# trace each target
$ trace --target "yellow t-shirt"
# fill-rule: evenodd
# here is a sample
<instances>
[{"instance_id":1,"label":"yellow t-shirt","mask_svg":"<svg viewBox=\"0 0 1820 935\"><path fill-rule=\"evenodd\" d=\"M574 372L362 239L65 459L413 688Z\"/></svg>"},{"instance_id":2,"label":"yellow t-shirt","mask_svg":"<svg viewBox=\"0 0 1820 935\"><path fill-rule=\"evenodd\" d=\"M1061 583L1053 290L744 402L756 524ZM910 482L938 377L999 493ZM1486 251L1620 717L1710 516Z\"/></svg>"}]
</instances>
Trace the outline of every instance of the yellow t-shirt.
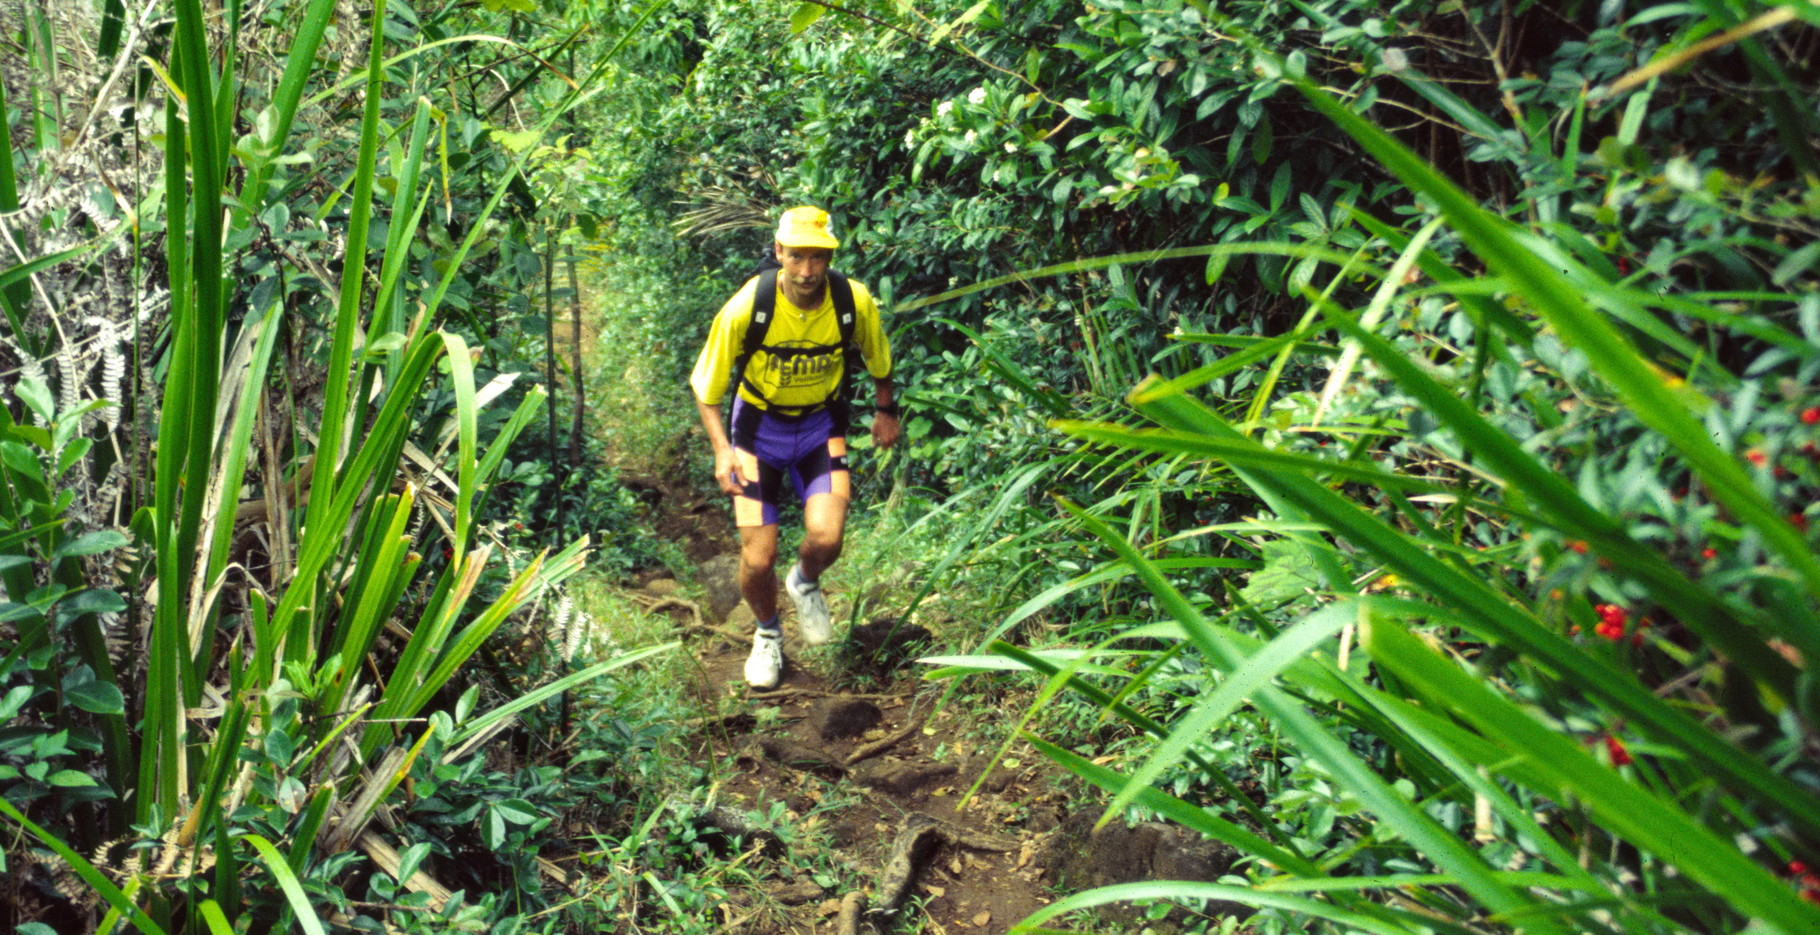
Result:
<instances>
[{"instance_id":1,"label":"yellow t-shirt","mask_svg":"<svg viewBox=\"0 0 1820 935\"><path fill-rule=\"evenodd\" d=\"M818 406L837 393L842 367L839 324L829 287L824 287L821 306L805 311L792 304L779 284L774 313L763 344L748 361L739 395L750 403L793 410ZM717 314L689 381L698 400L717 406L723 400L751 318L757 280L755 276L730 298ZM859 346L868 372L877 379L891 376L890 352L875 301L863 284L850 278L855 306L854 341Z\"/></svg>"}]
</instances>

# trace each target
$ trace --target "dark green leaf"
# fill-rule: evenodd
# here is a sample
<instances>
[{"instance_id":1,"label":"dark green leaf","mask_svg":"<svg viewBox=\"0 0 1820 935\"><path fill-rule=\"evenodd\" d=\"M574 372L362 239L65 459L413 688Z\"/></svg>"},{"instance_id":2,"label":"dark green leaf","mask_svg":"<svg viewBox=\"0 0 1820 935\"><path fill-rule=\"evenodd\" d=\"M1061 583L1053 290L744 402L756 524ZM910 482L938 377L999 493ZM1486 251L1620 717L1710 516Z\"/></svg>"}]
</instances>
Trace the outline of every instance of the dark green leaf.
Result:
<instances>
[{"instance_id":1,"label":"dark green leaf","mask_svg":"<svg viewBox=\"0 0 1820 935\"><path fill-rule=\"evenodd\" d=\"M64 694L69 700L82 710L101 715L116 715L123 714L125 710L124 698L119 688L112 683L104 681L87 681L89 682L67 688Z\"/></svg>"},{"instance_id":2,"label":"dark green leaf","mask_svg":"<svg viewBox=\"0 0 1820 935\"><path fill-rule=\"evenodd\" d=\"M71 557L95 555L123 547L131 542L129 538L115 530L99 530L80 535L60 545L53 554L53 561Z\"/></svg>"}]
</instances>

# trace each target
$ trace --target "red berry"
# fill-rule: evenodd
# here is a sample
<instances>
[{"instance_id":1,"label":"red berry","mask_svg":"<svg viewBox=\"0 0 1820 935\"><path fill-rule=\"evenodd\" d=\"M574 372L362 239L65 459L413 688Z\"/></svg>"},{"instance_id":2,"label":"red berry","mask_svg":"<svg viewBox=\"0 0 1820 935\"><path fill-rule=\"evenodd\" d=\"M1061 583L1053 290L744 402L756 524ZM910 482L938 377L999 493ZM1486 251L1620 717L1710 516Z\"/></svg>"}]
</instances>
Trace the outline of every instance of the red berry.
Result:
<instances>
[{"instance_id":1,"label":"red berry","mask_svg":"<svg viewBox=\"0 0 1820 935\"><path fill-rule=\"evenodd\" d=\"M1566 544L1568 549L1578 554L1585 554L1589 551L1587 543L1581 540L1569 540Z\"/></svg>"},{"instance_id":2,"label":"red berry","mask_svg":"<svg viewBox=\"0 0 1820 935\"><path fill-rule=\"evenodd\" d=\"M1614 736L1607 734L1604 739L1613 766L1629 766L1633 761L1624 745Z\"/></svg>"},{"instance_id":3,"label":"red berry","mask_svg":"<svg viewBox=\"0 0 1820 935\"><path fill-rule=\"evenodd\" d=\"M1745 458L1752 464L1759 467L1767 463L1767 456L1760 450L1753 448L1745 452Z\"/></svg>"},{"instance_id":4,"label":"red berry","mask_svg":"<svg viewBox=\"0 0 1820 935\"><path fill-rule=\"evenodd\" d=\"M1703 549L1701 554L1703 559L1710 560L1716 558L1718 554L1714 548L1708 547Z\"/></svg>"},{"instance_id":5,"label":"red berry","mask_svg":"<svg viewBox=\"0 0 1820 935\"><path fill-rule=\"evenodd\" d=\"M1807 873L1808 867L1804 862L1797 860L1793 860L1788 863L1787 868L1788 873L1792 875L1799 876Z\"/></svg>"},{"instance_id":6,"label":"red berry","mask_svg":"<svg viewBox=\"0 0 1820 935\"><path fill-rule=\"evenodd\" d=\"M1800 421L1805 424L1810 425L1820 424L1820 406L1813 406L1805 409L1800 413Z\"/></svg>"}]
</instances>

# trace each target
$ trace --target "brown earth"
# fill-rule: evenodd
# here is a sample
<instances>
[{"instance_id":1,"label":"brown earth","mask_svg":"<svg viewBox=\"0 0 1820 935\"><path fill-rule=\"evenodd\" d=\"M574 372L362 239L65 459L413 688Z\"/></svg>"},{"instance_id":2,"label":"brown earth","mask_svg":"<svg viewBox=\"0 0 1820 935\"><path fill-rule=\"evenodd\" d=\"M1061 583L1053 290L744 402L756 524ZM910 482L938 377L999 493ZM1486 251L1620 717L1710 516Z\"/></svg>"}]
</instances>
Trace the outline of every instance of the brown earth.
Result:
<instances>
[{"instance_id":1,"label":"brown earth","mask_svg":"<svg viewBox=\"0 0 1820 935\"><path fill-rule=\"evenodd\" d=\"M707 720L696 736L696 755L736 765L719 790L717 815L767 813L779 802L794 821L810 816L826 853L793 856L842 870L843 880L863 880L874 925L891 921L876 908L898 890L906 897L896 916L899 931L1001 933L1053 898L1044 847L1060 826L1065 800L1048 773L1028 753L995 770L974 796L966 796L995 752L961 737L966 715L939 703L942 686L924 682L911 667L928 634L918 628L866 627L851 641L845 633L810 666L786 608L786 672L777 690L753 691L742 679L753 619L736 594L734 534L718 501L709 509L692 493L655 479L633 482L648 503L657 506L658 526L697 561L707 598L695 607L664 599L675 583L659 578L646 584L643 601L671 612L693 634L688 648L697 661L695 690L706 709L730 712ZM841 892L801 879L790 886L732 896L721 912L734 930L757 935L839 931ZM831 610L838 622L847 610L844 595L830 591ZM849 686L856 674L865 676L863 690Z\"/></svg>"}]
</instances>

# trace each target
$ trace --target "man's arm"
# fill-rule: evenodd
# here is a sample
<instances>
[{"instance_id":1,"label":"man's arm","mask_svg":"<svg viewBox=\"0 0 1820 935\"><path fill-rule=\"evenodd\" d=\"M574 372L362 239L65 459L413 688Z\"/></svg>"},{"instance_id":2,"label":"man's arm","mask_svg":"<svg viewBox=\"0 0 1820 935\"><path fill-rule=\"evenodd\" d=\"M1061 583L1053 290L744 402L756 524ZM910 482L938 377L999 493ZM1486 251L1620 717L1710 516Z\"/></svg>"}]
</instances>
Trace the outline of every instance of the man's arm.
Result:
<instances>
[{"instance_id":1,"label":"man's arm","mask_svg":"<svg viewBox=\"0 0 1820 935\"><path fill-rule=\"evenodd\" d=\"M895 401L894 381L891 377L875 378L875 412L871 430L874 444L881 448L890 448L898 441L901 431L899 413Z\"/></svg>"},{"instance_id":2,"label":"man's arm","mask_svg":"<svg viewBox=\"0 0 1820 935\"><path fill-rule=\"evenodd\" d=\"M735 479L735 461L732 447L723 423L721 406L717 404L708 404L697 398L696 403L705 433L708 437L713 450L715 479L722 490L729 495L737 495L740 489Z\"/></svg>"}]
</instances>

